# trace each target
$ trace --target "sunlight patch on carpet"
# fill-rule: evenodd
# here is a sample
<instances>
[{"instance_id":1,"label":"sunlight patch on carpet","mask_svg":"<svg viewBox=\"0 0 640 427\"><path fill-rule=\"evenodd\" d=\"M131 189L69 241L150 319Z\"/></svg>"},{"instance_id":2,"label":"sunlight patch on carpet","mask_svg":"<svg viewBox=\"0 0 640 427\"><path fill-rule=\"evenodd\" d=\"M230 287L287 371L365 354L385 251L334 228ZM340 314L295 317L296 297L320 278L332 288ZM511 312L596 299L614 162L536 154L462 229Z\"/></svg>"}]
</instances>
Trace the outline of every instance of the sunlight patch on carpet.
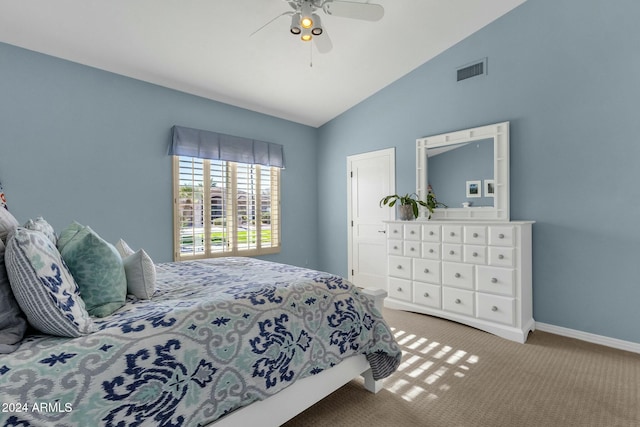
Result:
<instances>
[{"instance_id":1,"label":"sunlight patch on carpet","mask_svg":"<svg viewBox=\"0 0 640 427\"><path fill-rule=\"evenodd\" d=\"M385 388L389 391L400 396L405 400L410 402L419 399L435 400L441 394L446 392L457 385L470 371L472 366L478 363L479 357L461 349L456 349L451 346L434 341L391 327L395 337L403 352L403 359L396 373L385 380Z\"/></svg>"}]
</instances>

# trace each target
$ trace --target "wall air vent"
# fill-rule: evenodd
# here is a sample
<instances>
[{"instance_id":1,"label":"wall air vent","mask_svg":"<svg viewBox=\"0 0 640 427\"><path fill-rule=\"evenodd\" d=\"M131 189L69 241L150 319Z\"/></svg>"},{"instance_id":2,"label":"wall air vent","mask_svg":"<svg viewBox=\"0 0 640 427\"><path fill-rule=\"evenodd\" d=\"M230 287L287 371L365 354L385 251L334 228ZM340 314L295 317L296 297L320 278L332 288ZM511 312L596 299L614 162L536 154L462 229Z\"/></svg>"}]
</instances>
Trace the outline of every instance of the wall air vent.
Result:
<instances>
[{"instance_id":1,"label":"wall air vent","mask_svg":"<svg viewBox=\"0 0 640 427\"><path fill-rule=\"evenodd\" d=\"M457 81L461 81L469 78L481 75L487 75L487 57L471 64L463 66L457 69Z\"/></svg>"}]
</instances>

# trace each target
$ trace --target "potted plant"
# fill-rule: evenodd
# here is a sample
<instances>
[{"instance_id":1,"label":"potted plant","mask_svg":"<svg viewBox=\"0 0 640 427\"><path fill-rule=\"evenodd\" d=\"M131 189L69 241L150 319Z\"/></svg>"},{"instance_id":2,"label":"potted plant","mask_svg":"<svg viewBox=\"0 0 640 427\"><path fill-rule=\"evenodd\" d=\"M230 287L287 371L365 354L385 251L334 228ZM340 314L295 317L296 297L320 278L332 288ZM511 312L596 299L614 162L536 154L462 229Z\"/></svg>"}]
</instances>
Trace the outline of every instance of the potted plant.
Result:
<instances>
[{"instance_id":1,"label":"potted plant","mask_svg":"<svg viewBox=\"0 0 640 427\"><path fill-rule=\"evenodd\" d=\"M442 207L446 208L448 207L444 203L438 202L431 186L432 185L428 185L427 189L426 206L429 212L428 219L431 219L431 216L436 208L438 207Z\"/></svg>"},{"instance_id":2,"label":"potted plant","mask_svg":"<svg viewBox=\"0 0 640 427\"><path fill-rule=\"evenodd\" d=\"M428 208L428 204L420 199L419 201L417 194L413 193L402 196L397 194L386 196L380 200L380 206L387 205L391 208L397 204L399 205L399 218L402 220L411 220L418 217L419 213L419 209L418 204Z\"/></svg>"}]
</instances>

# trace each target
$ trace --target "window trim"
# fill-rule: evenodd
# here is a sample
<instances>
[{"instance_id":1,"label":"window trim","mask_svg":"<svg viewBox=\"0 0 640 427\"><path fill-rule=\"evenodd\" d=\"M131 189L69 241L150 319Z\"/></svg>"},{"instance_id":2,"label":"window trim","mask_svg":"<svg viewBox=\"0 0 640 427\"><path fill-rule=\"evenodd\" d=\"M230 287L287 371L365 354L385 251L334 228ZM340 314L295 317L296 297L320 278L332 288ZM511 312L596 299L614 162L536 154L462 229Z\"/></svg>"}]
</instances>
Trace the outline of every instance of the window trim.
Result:
<instances>
[{"instance_id":1,"label":"window trim","mask_svg":"<svg viewBox=\"0 0 640 427\"><path fill-rule=\"evenodd\" d=\"M271 207L271 213L276 207L278 215L272 216L271 221L277 221L277 225L272 232L272 243L274 231L276 235L275 244L268 247L261 247L261 239L256 240L257 248L246 249L238 247L237 237L238 229L237 213L238 207L236 202L238 193L237 182L237 163L226 160L226 167L232 169L226 176L231 179L230 186L231 191L227 191L227 198L226 205L231 207L230 211L225 211L226 223L229 227L229 240L230 250L219 252L211 252L211 245L205 245L204 254L181 254L180 194L180 156L173 154L172 159L173 205L173 234L174 246L173 255L174 261L181 261L236 256L256 256L280 253L282 244L281 231L281 175L280 168L272 166L252 165L258 168L268 168L271 181L275 178L277 185L275 197L272 188ZM204 203L203 218L211 218L211 203ZM211 221L203 221L205 235L211 235ZM257 236L262 236L262 221L256 221L255 231ZM204 167L203 172L203 180L210 181L210 167ZM262 200L260 191L257 190L255 206L260 209ZM263 174L257 173L256 178L259 186ZM208 159L202 159L206 164L210 164Z\"/></svg>"}]
</instances>

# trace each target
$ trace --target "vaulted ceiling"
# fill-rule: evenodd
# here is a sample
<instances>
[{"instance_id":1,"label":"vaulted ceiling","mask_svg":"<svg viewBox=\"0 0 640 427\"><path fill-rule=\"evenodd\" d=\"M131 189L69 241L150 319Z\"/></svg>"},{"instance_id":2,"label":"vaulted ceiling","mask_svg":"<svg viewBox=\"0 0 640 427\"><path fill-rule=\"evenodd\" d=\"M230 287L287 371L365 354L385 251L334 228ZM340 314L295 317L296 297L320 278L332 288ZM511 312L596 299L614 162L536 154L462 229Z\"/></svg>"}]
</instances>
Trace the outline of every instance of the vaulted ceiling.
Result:
<instances>
[{"instance_id":1,"label":"vaulted ceiling","mask_svg":"<svg viewBox=\"0 0 640 427\"><path fill-rule=\"evenodd\" d=\"M372 22L320 14L323 26L334 47L327 53L319 53L313 42L305 43L289 32L291 17L282 14L292 10L287 0L1 0L0 5L0 42L6 43L251 110L316 127L327 122L519 5L526 0L352 0L361 3L376 3L384 6L385 14L380 21Z\"/></svg>"}]
</instances>

